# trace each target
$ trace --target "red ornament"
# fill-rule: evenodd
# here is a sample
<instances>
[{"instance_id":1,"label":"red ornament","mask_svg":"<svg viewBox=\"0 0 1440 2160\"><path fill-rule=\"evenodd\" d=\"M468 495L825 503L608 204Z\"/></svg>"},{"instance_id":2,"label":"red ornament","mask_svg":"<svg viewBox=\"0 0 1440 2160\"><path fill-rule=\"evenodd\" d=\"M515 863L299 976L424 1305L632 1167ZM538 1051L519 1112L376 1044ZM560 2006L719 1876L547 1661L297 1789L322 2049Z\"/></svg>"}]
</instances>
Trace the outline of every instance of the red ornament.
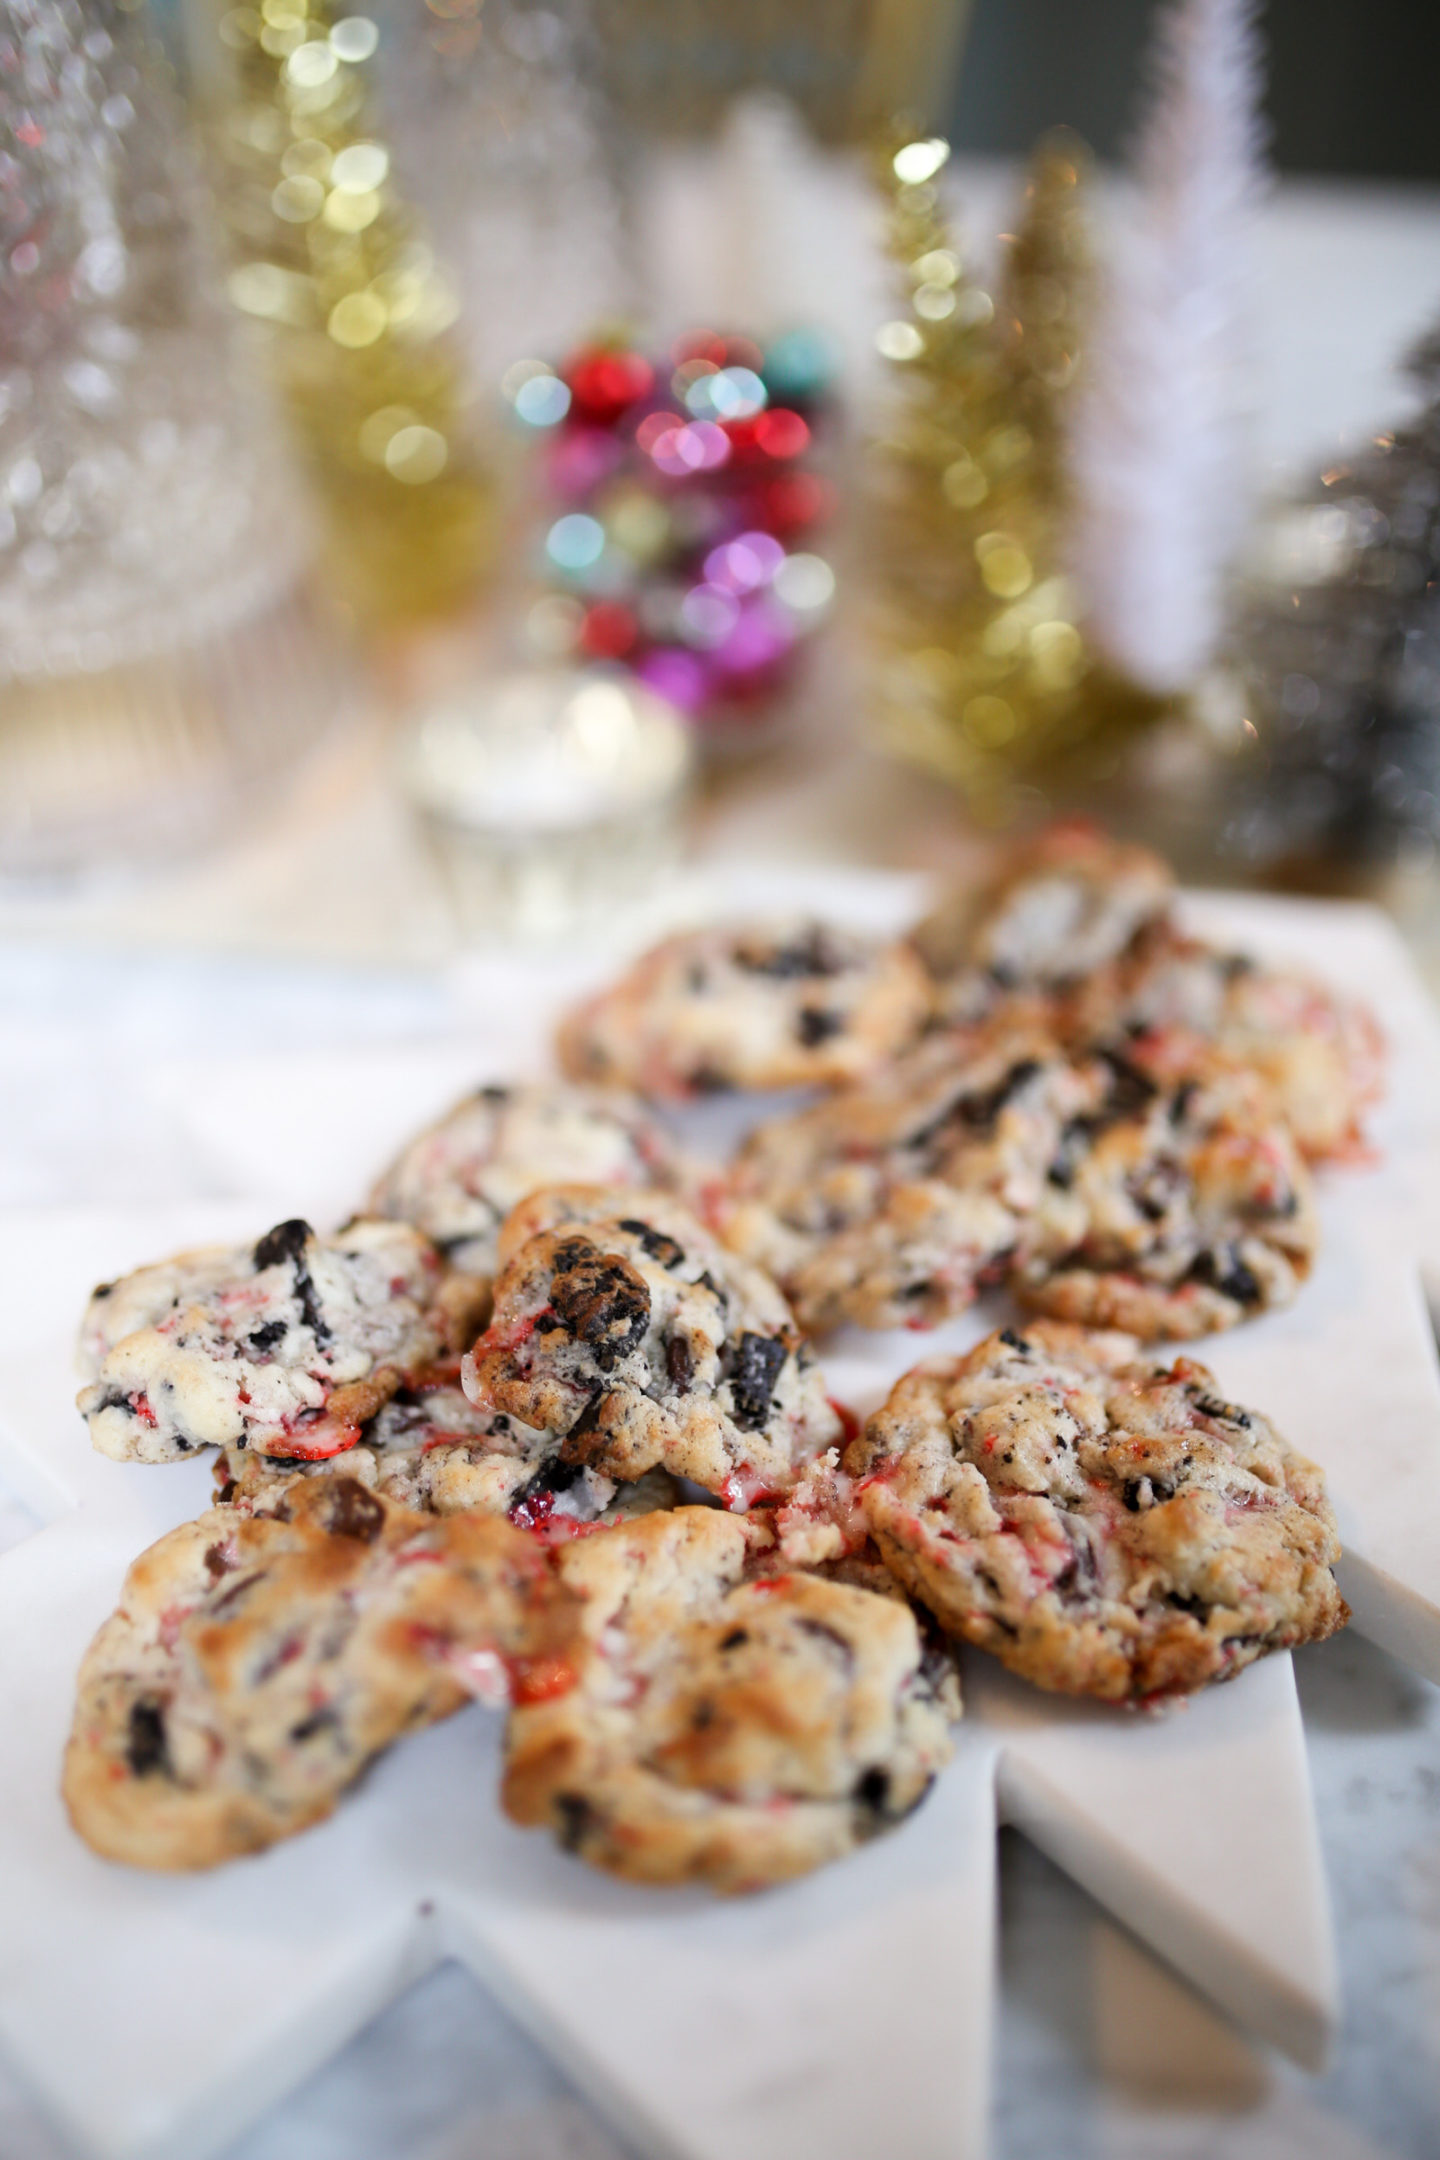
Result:
<instances>
[{"instance_id":1,"label":"red ornament","mask_svg":"<svg viewBox=\"0 0 1440 2160\"><path fill-rule=\"evenodd\" d=\"M618 602L598 601L588 608L579 636L580 647L590 657L598 659L621 659L630 653L636 642L638 631L637 619L631 609Z\"/></svg>"},{"instance_id":2,"label":"red ornament","mask_svg":"<svg viewBox=\"0 0 1440 2160\"><path fill-rule=\"evenodd\" d=\"M766 455L777 460L788 460L800 456L808 448L811 431L805 420L796 412L782 407L759 413L752 422L756 443Z\"/></svg>"},{"instance_id":3,"label":"red ornament","mask_svg":"<svg viewBox=\"0 0 1440 2160\"><path fill-rule=\"evenodd\" d=\"M654 372L648 361L638 353L605 349L591 349L574 356L563 375L572 395L572 409L578 417L609 427L619 419L627 407L649 394L654 382Z\"/></svg>"}]
</instances>

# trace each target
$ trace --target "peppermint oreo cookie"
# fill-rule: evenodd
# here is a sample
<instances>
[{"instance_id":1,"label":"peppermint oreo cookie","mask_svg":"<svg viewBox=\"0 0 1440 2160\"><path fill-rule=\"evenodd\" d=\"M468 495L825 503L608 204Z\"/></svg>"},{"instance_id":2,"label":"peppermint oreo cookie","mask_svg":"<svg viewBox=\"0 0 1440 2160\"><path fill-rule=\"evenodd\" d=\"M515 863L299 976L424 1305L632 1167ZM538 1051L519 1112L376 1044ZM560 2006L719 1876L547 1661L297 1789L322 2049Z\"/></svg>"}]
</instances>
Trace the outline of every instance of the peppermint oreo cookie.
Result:
<instances>
[{"instance_id":1,"label":"peppermint oreo cookie","mask_svg":"<svg viewBox=\"0 0 1440 2160\"><path fill-rule=\"evenodd\" d=\"M925 969L905 942L885 944L808 918L717 927L676 936L644 955L619 982L573 1011L562 1024L557 1045L562 1068L572 1079L631 1087L651 1097L681 1101L728 1090L840 1084L893 1055L913 1039L929 1016L931 992Z\"/></svg>"},{"instance_id":2,"label":"peppermint oreo cookie","mask_svg":"<svg viewBox=\"0 0 1440 2160\"><path fill-rule=\"evenodd\" d=\"M396 1158L368 1195L366 1213L407 1222L428 1235L453 1266L475 1275L494 1276L499 1227L517 1203L538 1187L570 1182L621 1187L674 1184L678 1173L674 1150L662 1129L635 1099L601 1089L531 1083L484 1086L415 1138Z\"/></svg>"},{"instance_id":3,"label":"peppermint oreo cookie","mask_svg":"<svg viewBox=\"0 0 1440 2160\"><path fill-rule=\"evenodd\" d=\"M739 1509L789 1488L809 1460L835 1440L841 1423L826 1399L822 1377L782 1295L767 1277L726 1250L678 1201L653 1193L566 1188L533 1196L505 1229L492 1323L466 1364L465 1390L483 1410L507 1415L550 1436L562 1462L626 1482L656 1468L697 1481Z\"/></svg>"},{"instance_id":4,"label":"peppermint oreo cookie","mask_svg":"<svg viewBox=\"0 0 1440 2160\"><path fill-rule=\"evenodd\" d=\"M1227 1402L1209 1370L1188 1357L1144 1360L1133 1338L1041 1322L992 1335L965 1357L930 1360L903 1377L844 1457L856 1505L889 1567L946 1627L1042 1688L1120 1701L1160 1698L1229 1677L1266 1652L1325 1638L1349 1617L1331 1571L1340 1551L1320 1471L1290 1448L1261 1413Z\"/></svg>"},{"instance_id":5,"label":"peppermint oreo cookie","mask_svg":"<svg viewBox=\"0 0 1440 2160\"><path fill-rule=\"evenodd\" d=\"M176 1460L206 1445L248 1447L301 1458L334 1454L353 1446L363 1425L395 1391L408 1370L430 1363L474 1307L473 1286L462 1278L445 1279L441 1258L429 1240L405 1224L362 1220L324 1239L297 1218L277 1225L228 1268L218 1261L199 1276L187 1262L140 1272L179 1285L163 1309L104 1351L96 1378L77 1397L95 1447L108 1456L154 1463ZM153 1309L155 1301L126 1282L111 1293L135 1312Z\"/></svg>"},{"instance_id":6,"label":"peppermint oreo cookie","mask_svg":"<svg viewBox=\"0 0 1440 2160\"><path fill-rule=\"evenodd\" d=\"M283 1513L260 1517L221 1506L161 1539L131 1566L116 1614L101 1629L83 1661L63 1776L63 1794L75 1829L96 1852L131 1865L164 1870L202 1869L265 1847L325 1818L368 1763L399 1737L458 1709L472 1692L523 1697L573 1685L574 1599L556 1581L541 1548L504 1522L470 1516L418 1517L344 1475L295 1483Z\"/></svg>"},{"instance_id":7,"label":"peppermint oreo cookie","mask_svg":"<svg viewBox=\"0 0 1440 2160\"><path fill-rule=\"evenodd\" d=\"M504 1808L519 1824L549 1828L567 1850L606 1872L650 1883L702 1882L721 1892L754 1891L839 1858L911 1814L952 1752L950 1727L960 1708L954 1669L944 1652L929 1647L905 1601L809 1574L764 1572L768 1540L757 1526L711 1509L683 1508L575 1542L556 1556L559 1578L581 1601L579 1683L565 1694L514 1709L508 1726L503 1791Z\"/></svg>"}]
</instances>

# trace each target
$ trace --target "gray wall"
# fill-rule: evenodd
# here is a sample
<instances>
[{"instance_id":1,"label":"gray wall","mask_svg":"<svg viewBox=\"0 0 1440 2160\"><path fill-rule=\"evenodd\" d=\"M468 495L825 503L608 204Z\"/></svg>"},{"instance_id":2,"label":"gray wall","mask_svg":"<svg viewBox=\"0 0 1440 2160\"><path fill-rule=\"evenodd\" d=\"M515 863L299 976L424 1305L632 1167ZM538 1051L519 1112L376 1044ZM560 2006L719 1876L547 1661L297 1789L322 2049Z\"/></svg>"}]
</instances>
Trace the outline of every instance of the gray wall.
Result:
<instances>
[{"instance_id":1,"label":"gray wall","mask_svg":"<svg viewBox=\"0 0 1440 2160\"><path fill-rule=\"evenodd\" d=\"M1269 111L1276 162L1287 171L1440 180L1440 0L1270 0L1261 17L1269 52ZM975 0L970 36L953 102L952 135L958 149L1022 153L1047 126L1070 123L1106 158L1121 155L1133 119L1143 45L1156 0Z\"/></svg>"}]
</instances>

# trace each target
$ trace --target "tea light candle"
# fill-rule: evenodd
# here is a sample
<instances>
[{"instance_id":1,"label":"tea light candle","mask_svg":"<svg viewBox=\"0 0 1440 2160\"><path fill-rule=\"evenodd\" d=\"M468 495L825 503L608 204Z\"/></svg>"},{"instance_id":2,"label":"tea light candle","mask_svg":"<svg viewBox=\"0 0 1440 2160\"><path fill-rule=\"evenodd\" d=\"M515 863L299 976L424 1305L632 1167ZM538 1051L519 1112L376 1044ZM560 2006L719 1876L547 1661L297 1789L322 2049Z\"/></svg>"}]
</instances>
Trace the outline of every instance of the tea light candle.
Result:
<instances>
[{"instance_id":1,"label":"tea light candle","mask_svg":"<svg viewBox=\"0 0 1440 2160\"><path fill-rule=\"evenodd\" d=\"M534 669L454 692L419 719L402 748L402 780L440 863L464 936L479 941L507 936L556 937L570 933L603 910L636 901L679 854L682 807L695 765L690 734L672 705L632 679L600 670Z\"/></svg>"}]
</instances>

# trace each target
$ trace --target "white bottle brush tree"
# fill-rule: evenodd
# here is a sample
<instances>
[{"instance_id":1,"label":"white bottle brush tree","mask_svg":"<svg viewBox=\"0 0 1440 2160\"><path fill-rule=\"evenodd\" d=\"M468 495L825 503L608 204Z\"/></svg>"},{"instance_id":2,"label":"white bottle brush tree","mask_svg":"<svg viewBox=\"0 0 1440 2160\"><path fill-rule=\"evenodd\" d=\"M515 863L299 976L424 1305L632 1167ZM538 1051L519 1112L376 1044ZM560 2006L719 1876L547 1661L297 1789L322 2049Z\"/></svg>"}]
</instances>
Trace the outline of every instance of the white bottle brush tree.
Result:
<instances>
[{"instance_id":1,"label":"white bottle brush tree","mask_svg":"<svg viewBox=\"0 0 1440 2160\"><path fill-rule=\"evenodd\" d=\"M1094 338L1087 390L1077 403L1072 450L1076 493L1075 572L1086 594L1091 639L1114 668L1162 698L1190 688L1214 653L1222 625L1224 580L1249 512L1246 409L1251 228L1265 178L1260 101L1263 79L1255 0L1172 0L1156 26L1149 99L1134 157L1138 195L1134 225L1108 279Z\"/></svg>"}]
</instances>

